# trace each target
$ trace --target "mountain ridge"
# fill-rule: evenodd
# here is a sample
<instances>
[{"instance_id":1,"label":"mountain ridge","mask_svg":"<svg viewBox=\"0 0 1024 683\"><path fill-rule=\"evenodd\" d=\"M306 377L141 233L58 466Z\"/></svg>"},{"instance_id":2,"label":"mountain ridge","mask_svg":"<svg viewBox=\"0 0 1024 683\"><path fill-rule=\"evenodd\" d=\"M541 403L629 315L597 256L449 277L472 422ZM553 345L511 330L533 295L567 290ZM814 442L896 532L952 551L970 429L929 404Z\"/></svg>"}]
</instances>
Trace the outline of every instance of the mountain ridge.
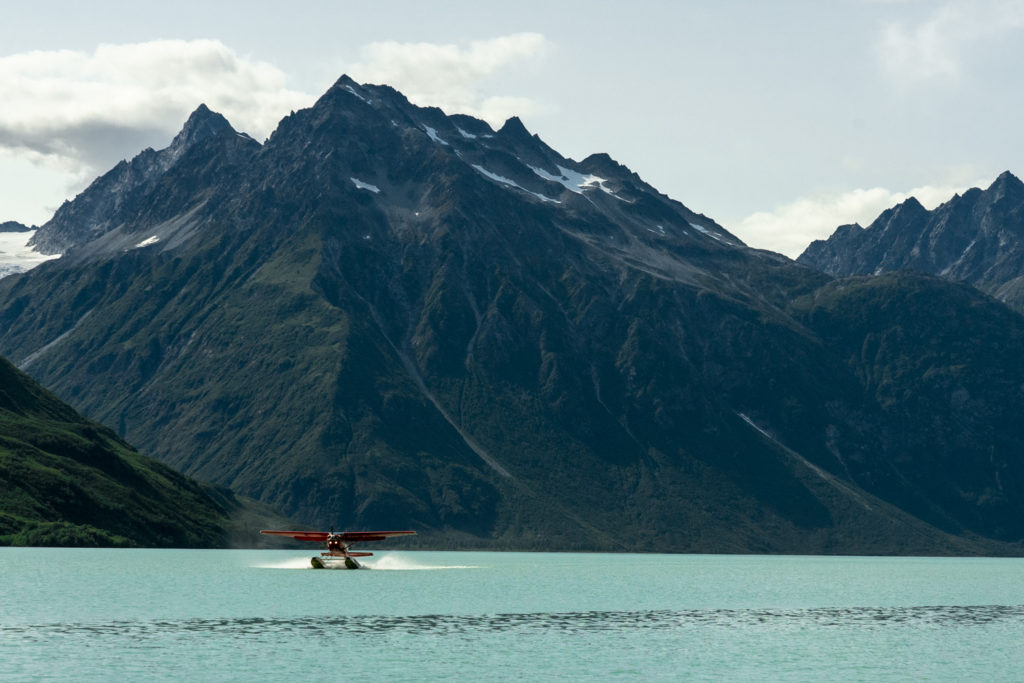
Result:
<instances>
[{"instance_id":1,"label":"mountain ridge","mask_svg":"<svg viewBox=\"0 0 1024 683\"><path fill-rule=\"evenodd\" d=\"M908 270L926 273L947 279L967 282L1021 312L1024 312L1024 184L1009 171L1004 171L987 189L972 188L929 211L913 198L885 211L867 228L855 229L842 225L829 239L814 241L796 260L834 276L842 276Z\"/></svg>"}]
</instances>

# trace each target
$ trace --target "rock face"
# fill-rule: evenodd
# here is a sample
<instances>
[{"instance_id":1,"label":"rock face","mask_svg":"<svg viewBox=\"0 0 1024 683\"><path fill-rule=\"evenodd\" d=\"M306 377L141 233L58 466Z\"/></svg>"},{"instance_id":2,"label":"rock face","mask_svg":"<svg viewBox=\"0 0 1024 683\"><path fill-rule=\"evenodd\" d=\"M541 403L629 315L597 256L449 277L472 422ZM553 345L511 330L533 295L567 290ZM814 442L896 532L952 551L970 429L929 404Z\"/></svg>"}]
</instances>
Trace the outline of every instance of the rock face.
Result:
<instances>
[{"instance_id":1,"label":"rock face","mask_svg":"<svg viewBox=\"0 0 1024 683\"><path fill-rule=\"evenodd\" d=\"M176 166L185 154L209 141L216 147L218 154L243 159L259 148L259 143L244 135L236 133L224 117L200 104L170 146L160 151L147 149L128 162L122 161L110 171L97 179L73 201L63 203L51 220L44 224L29 242L29 246L42 253L57 254L99 238L106 237L124 227L124 220L144 214L144 221L160 223L160 210L147 212L144 206L168 187L161 182L169 169ZM164 199L164 206L171 205L170 215L176 216L178 212L172 205L179 195L173 195ZM196 178L200 182L211 182L212 178ZM184 180L178 176L174 182ZM108 244L108 249L118 247Z\"/></svg>"},{"instance_id":2,"label":"rock face","mask_svg":"<svg viewBox=\"0 0 1024 683\"><path fill-rule=\"evenodd\" d=\"M496 132L479 120L414 106L390 87L361 85L343 76L312 108L289 115L262 146L200 109L167 151L146 151L103 176L41 228L36 237L65 257L0 281L0 350L70 403L178 469L263 500L308 524L419 529L422 542L436 546L751 552L1017 552L1024 533L1024 434L1004 421L1023 385L1024 320L963 286L906 275L871 282L839 281L775 254L750 249L713 221L666 197L604 154L576 162L561 156L513 118ZM969 334L947 338L946 315L969 315L976 321ZM944 305L917 310L922 299Z\"/></svg>"},{"instance_id":3,"label":"rock face","mask_svg":"<svg viewBox=\"0 0 1024 683\"><path fill-rule=\"evenodd\" d=\"M929 212L913 198L883 213L865 230L856 225L842 226L827 240L813 242L797 261L836 276L912 270L970 284L1024 313L1024 183L1009 172L1005 172L986 190L972 189Z\"/></svg>"}]
</instances>

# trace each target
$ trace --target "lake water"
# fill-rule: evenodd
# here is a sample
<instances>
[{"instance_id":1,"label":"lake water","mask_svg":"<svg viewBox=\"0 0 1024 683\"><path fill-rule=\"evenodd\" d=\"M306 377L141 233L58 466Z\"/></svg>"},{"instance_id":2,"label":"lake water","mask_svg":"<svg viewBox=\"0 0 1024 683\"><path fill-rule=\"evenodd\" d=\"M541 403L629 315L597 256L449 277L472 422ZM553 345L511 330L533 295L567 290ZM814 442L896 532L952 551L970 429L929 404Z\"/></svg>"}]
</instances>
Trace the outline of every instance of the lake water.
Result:
<instances>
[{"instance_id":1,"label":"lake water","mask_svg":"<svg viewBox=\"0 0 1024 683\"><path fill-rule=\"evenodd\" d=\"M195 680L204 681L316 679L423 680L445 677L467 680L558 679L751 680L1024 680L1024 560L523 553L381 552L366 561L374 571L307 570L310 551L80 550L0 548L0 680Z\"/></svg>"}]
</instances>

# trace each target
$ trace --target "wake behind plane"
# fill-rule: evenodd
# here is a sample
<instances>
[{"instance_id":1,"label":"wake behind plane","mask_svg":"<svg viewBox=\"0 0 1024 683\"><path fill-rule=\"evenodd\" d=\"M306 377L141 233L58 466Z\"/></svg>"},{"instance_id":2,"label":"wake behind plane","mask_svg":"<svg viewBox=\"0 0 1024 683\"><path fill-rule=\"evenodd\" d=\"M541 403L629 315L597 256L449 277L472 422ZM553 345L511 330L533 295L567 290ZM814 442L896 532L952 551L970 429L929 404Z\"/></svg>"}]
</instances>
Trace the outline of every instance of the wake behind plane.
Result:
<instances>
[{"instance_id":1,"label":"wake behind plane","mask_svg":"<svg viewBox=\"0 0 1024 683\"><path fill-rule=\"evenodd\" d=\"M333 528L329 531L303 531L261 530L260 534L291 537L297 540L326 543L327 551L311 558L312 567L317 569L332 568L357 569L364 568L355 558L373 556L372 552L357 552L348 550L355 543L378 541L397 536L416 535L415 531L408 530L398 531L356 531L334 532Z\"/></svg>"}]
</instances>

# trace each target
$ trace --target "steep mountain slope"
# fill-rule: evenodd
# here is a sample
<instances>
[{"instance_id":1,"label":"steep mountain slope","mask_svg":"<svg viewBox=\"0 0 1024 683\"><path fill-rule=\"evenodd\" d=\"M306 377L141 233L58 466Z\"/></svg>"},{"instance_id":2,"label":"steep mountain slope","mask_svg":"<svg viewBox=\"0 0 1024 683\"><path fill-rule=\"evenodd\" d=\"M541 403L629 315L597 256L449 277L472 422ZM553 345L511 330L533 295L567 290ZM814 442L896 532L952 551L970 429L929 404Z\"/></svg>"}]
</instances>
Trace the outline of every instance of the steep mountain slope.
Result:
<instances>
[{"instance_id":1,"label":"steep mountain slope","mask_svg":"<svg viewBox=\"0 0 1024 683\"><path fill-rule=\"evenodd\" d=\"M214 547L227 545L229 517L243 506L228 492L203 487L150 458L141 455L103 426L87 421L4 360L0 358L0 545Z\"/></svg>"},{"instance_id":2,"label":"steep mountain slope","mask_svg":"<svg viewBox=\"0 0 1024 683\"><path fill-rule=\"evenodd\" d=\"M812 242L797 261L832 275L840 276L911 270L970 284L1024 313L1024 184L1008 171L998 177L987 190L972 189L929 212L914 198L882 213L866 230L857 225L841 226L829 239Z\"/></svg>"},{"instance_id":3,"label":"steep mountain slope","mask_svg":"<svg viewBox=\"0 0 1024 683\"><path fill-rule=\"evenodd\" d=\"M74 405L182 471L259 498L310 524L416 527L423 543L451 546L785 552L1015 552L1021 536L1019 505L955 507L944 498L960 473L928 472L928 483L898 462L908 442L922 464L941 446L930 424L904 424L905 405L886 403L857 364L831 346L836 327L819 325L830 278L778 255L752 250L712 221L665 197L605 155L566 160L512 118L497 132L478 120L413 106L394 90L341 79L314 106L286 118L263 146L196 111L168 151L146 152L98 180L37 232L38 243L67 251L61 259L0 281L0 349ZM1014 492L1022 479L1017 435L1011 433L1000 447L1001 481ZM970 360L997 343L1016 350L1017 338L995 332L966 343L962 355ZM951 295L951 305L984 309L998 304ZM874 290L859 288L866 310L884 310ZM1006 385L1024 386L1024 372L1012 368ZM880 359L882 374L910 350ZM996 428L997 415L982 414L977 428ZM984 485L990 466L972 460ZM954 424L954 405L936 413ZM1009 390L978 402L1014 398Z\"/></svg>"},{"instance_id":4,"label":"steep mountain slope","mask_svg":"<svg viewBox=\"0 0 1024 683\"><path fill-rule=\"evenodd\" d=\"M965 528L990 537L1009 539L1024 536L1021 510L1024 488L1018 447L1024 437L1019 411L1024 392L1019 380L1024 374L1024 327L1020 316L965 285L945 283L934 278L905 272L837 280L794 302L795 311L850 368L881 411L886 428L875 435L885 442L874 446L892 455L883 468L848 452L842 463L856 480L890 502L942 528Z\"/></svg>"}]
</instances>

